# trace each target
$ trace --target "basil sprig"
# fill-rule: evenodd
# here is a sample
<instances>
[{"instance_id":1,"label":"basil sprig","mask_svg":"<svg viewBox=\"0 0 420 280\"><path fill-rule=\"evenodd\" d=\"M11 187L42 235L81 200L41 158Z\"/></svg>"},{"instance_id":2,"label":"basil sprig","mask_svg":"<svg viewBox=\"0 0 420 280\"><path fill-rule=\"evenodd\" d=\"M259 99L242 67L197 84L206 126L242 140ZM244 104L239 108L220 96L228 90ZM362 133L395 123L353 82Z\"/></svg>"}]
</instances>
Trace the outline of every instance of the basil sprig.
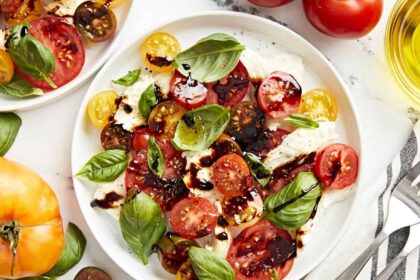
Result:
<instances>
[{"instance_id":1,"label":"basil sprig","mask_svg":"<svg viewBox=\"0 0 420 280\"><path fill-rule=\"evenodd\" d=\"M136 69L136 70L129 71L127 74L120 78L112 81L113 83L124 86L130 86L134 84L139 78L141 71L140 69Z\"/></svg>"},{"instance_id":2,"label":"basil sprig","mask_svg":"<svg viewBox=\"0 0 420 280\"><path fill-rule=\"evenodd\" d=\"M298 228L307 222L311 215L321 194L321 189L316 178L312 172L300 172L297 176L291 183L277 193L270 196L264 201L264 209L269 220L278 226L284 229L291 230Z\"/></svg>"},{"instance_id":3,"label":"basil sprig","mask_svg":"<svg viewBox=\"0 0 420 280\"><path fill-rule=\"evenodd\" d=\"M203 280L235 280L235 273L231 266L225 259L221 258L213 252L203 248L191 247L188 252L191 262L194 273L198 279Z\"/></svg>"},{"instance_id":4,"label":"basil sprig","mask_svg":"<svg viewBox=\"0 0 420 280\"><path fill-rule=\"evenodd\" d=\"M148 141L148 146L147 159L149 168L152 172L154 174L160 177L162 176L164 168L164 162L163 155L154 137L155 136L151 136Z\"/></svg>"},{"instance_id":5,"label":"basil sprig","mask_svg":"<svg viewBox=\"0 0 420 280\"><path fill-rule=\"evenodd\" d=\"M21 118L17 115L13 113L0 113L0 156L4 156L13 144L18 133L22 123Z\"/></svg>"},{"instance_id":6,"label":"basil sprig","mask_svg":"<svg viewBox=\"0 0 420 280\"><path fill-rule=\"evenodd\" d=\"M120 217L119 219L121 231L124 239L128 245L142 261L145 265L148 264L148 258L151 254L155 245L162 237L166 229L166 219L159 205L151 198L142 192L139 193L135 192L134 194L130 194L126 202L122 207Z\"/></svg>"},{"instance_id":7,"label":"basil sprig","mask_svg":"<svg viewBox=\"0 0 420 280\"><path fill-rule=\"evenodd\" d=\"M24 98L34 96L40 96L44 94L44 93L41 89L37 88L35 88L31 85L19 75L15 74L11 82L7 84L0 84L0 93L20 98Z\"/></svg>"},{"instance_id":8,"label":"basil sprig","mask_svg":"<svg viewBox=\"0 0 420 280\"><path fill-rule=\"evenodd\" d=\"M214 33L200 40L194 45L188 49L178 54L174 59L173 63L175 67L179 71L185 76L188 76L191 72L191 77L201 82L213 82L222 78L229 74L236 66L239 61L240 55L245 48L245 46L240 44L235 38L229 35L221 33Z\"/></svg>"},{"instance_id":9,"label":"basil sprig","mask_svg":"<svg viewBox=\"0 0 420 280\"><path fill-rule=\"evenodd\" d=\"M191 111L187 112L178 123L172 143L178 150L199 151L206 149L222 134L229 122L230 118L230 114L229 110L222 106L211 104L212 105L207 105Z\"/></svg>"},{"instance_id":10,"label":"basil sprig","mask_svg":"<svg viewBox=\"0 0 420 280\"><path fill-rule=\"evenodd\" d=\"M290 123L295 126L303 128L317 128L319 127L319 123L315 121L311 120L307 118L303 115L302 114L294 113L285 118L284 120Z\"/></svg>"},{"instance_id":11,"label":"basil sprig","mask_svg":"<svg viewBox=\"0 0 420 280\"><path fill-rule=\"evenodd\" d=\"M128 157L125 152L126 151L116 149L114 150L109 150L99 153L91 158L76 175L76 176L87 179L94 182L111 182L115 180L126 168L128 164Z\"/></svg>"},{"instance_id":12,"label":"basil sprig","mask_svg":"<svg viewBox=\"0 0 420 280\"><path fill-rule=\"evenodd\" d=\"M139 101L139 109L142 116L147 120L152 109L158 102L158 101L156 97L154 88L154 84L152 84L143 92Z\"/></svg>"},{"instance_id":13,"label":"basil sprig","mask_svg":"<svg viewBox=\"0 0 420 280\"><path fill-rule=\"evenodd\" d=\"M55 56L49 49L40 42L27 33L31 25L25 23L15 26L12 30L7 43L7 49L13 60L20 69L34 78L40 80L45 80L53 89L58 88L49 77L55 68Z\"/></svg>"},{"instance_id":14,"label":"basil sprig","mask_svg":"<svg viewBox=\"0 0 420 280\"><path fill-rule=\"evenodd\" d=\"M264 186L268 183L270 179L272 174L271 170L266 167L260 160L258 157L251 153L246 153L244 157L245 160L252 174L262 186Z\"/></svg>"}]
</instances>

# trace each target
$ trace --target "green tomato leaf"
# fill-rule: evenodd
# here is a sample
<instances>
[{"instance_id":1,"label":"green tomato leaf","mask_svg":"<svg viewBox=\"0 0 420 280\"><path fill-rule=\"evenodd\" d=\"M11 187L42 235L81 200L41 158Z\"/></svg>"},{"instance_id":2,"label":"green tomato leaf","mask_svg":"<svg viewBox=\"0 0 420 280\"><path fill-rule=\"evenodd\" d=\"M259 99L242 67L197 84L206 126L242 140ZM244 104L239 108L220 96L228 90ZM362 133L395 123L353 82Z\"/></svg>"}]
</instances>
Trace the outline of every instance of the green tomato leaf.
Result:
<instances>
[{"instance_id":1,"label":"green tomato leaf","mask_svg":"<svg viewBox=\"0 0 420 280\"><path fill-rule=\"evenodd\" d=\"M188 76L191 72L191 77L201 82L214 82L228 75L236 66L239 60L241 52L246 48L242 45L235 38L229 35L221 33L216 33L204 38L188 49L178 54L174 59L173 63L175 67L179 71L185 76Z\"/></svg>"},{"instance_id":2,"label":"green tomato leaf","mask_svg":"<svg viewBox=\"0 0 420 280\"><path fill-rule=\"evenodd\" d=\"M154 136L151 136L148 141L148 150L147 157L148 165L151 171L156 175L160 177L162 176L164 168L164 160L163 155L158 145L157 144Z\"/></svg>"},{"instance_id":3,"label":"green tomato leaf","mask_svg":"<svg viewBox=\"0 0 420 280\"><path fill-rule=\"evenodd\" d=\"M125 204L122 207L119 221L122 234L124 239L128 245L142 261L145 265L148 264L148 257L152 254L153 248L158 242L163 235L166 229L166 219L159 205L151 198L142 192L138 193L135 193L133 197L129 198Z\"/></svg>"},{"instance_id":4,"label":"green tomato leaf","mask_svg":"<svg viewBox=\"0 0 420 280\"><path fill-rule=\"evenodd\" d=\"M302 128L317 128L319 127L319 123L315 121L311 120L307 118L303 115L296 113L294 113L285 118L284 120L290 123L295 126Z\"/></svg>"},{"instance_id":5,"label":"green tomato leaf","mask_svg":"<svg viewBox=\"0 0 420 280\"><path fill-rule=\"evenodd\" d=\"M264 209L269 220L278 226L284 229L291 230L298 228L308 221L316 205L317 201L321 194L321 189L316 178L312 172L300 172L297 176L291 183L275 194L272 195L267 198L264 203Z\"/></svg>"},{"instance_id":6,"label":"green tomato leaf","mask_svg":"<svg viewBox=\"0 0 420 280\"><path fill-rule=\"evenodd\" d=\"M224 131L230 119L230 114L229 110L222 106L211 104L199 108L186 113L179 122L177 126L173 141L172 142L177 150L201 151L208 148Z\"/></svg>"},{"instance_id":7,"label":"green tomato leaf","mask_svg":"<svg viewBox=\"0 0 420 280\"><path fill-rule=\"evenodd\" d=\"M188 252L191 262L193 270L195 274L199 280L235 280L235 275L234 271L230 265L225 259L221 258L213 252L203 248L191 247Z\"/></svg>"},{"instance_id":8,"label":"green tomato leaf","mask_svg":"<svg viewBox=\"0 0 420 280\"><path fill-rule=\"evenodd\" d=\"M152 84L143 92L139 101L139 109L142 116L147 120L152 109L158 102L158 101L155 94L154 85Z\"/></svg>"},{"instance_id":9,"label":"green tomato leaf","mask_svg":"<svg viewBox=\"0 0 420 280\"><path fill-rule=\"evenodd\" d=\"M125 152L126 151L116 149L114 150L108 150L100 153L92 157L83 167L76 175L76 176L87 179L94 182L111 182L115 180L126 168L128 164L128 157Z\"/></svg>"},{"instance_id":10,"label":"green tomato leaf","mask_svg":"<svg viewBox=\"0 0 420 280\"><path fill-rule=\"evenodd\" d=\"M272 174L271 170L266 167L260 160L257 156L251 153L246 153L244 157L245 160L252 174L258 181L262 186L264 186L268 183L270 179Z\"/></svg>"},{"instance_id":11,"label":"green tomato leaf","mask_svg":"<svg viewBox=\"0 0 420 280\"><path fill-rule=\"evenodd\" d=\"M7 43L7 49L13 60L20 69L34 78L40 80L44 80L53 88L58 88L49 77L55 68L55 56L49 49L40 42L27 33L31 25L25 23L15 26L12 30Z\"/></svg>"},{"instance_id":12,"label":"green tomato leaf","mask_svg":"<svg viewBox=\"0 0 420 280\"><path fill-rule=\"evenodd\" d=\"M113 80L112 82L119 85L126 86L130 86L134 84L139 78L141 71L140 69L136 69L136 70L129 71L126 75L116 80Z\"/></svg>"},{"instance_id":13,"label":"green tomato leaf","mask_svg":"<svg viewBox=\"0 0 420 280\"><path fill-rule=\"evenodd\" d=\"M4 156L10 148L14 142L18 133L22 123L21 118L17 115L13 113L0 113L0 156Z\"/></svg>"},{"instance_id":14,"label":"green tomato leaf","mask_svg":"<svg viewBox=\"0 0 420 280\"><path fill-rule=\"evenodd\" d=\"M31 85L19 75L15 74L12 81L10 83L6 84L0 84L0 93L11 96L21 98L44 95L44 93L41 89L35 88Z\"/></svg>"},{"instance_id":15,"label":"green tomato leaf","mask_svg":"<svg viewBox=\"0 0 420 280\"><path fill-rule=\"evenodd\" d=\"M57 277L65 274L78 263L81 259L84 253L86 245L86 239L80 229L73 223L69 223L65 238L65 243L63 251L57 263L46 273L44 275L49 277ZM50 279L52 278L45 278Z\"/></svg>"}]
</instances>

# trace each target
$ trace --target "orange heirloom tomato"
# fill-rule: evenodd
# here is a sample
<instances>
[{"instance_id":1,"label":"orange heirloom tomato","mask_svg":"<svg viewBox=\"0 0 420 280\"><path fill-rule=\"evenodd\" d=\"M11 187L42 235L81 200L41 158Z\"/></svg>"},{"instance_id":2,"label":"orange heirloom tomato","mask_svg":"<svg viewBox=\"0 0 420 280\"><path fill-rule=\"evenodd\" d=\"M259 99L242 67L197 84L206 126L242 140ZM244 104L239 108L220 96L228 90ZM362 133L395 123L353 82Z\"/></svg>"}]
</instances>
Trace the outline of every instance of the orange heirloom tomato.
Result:
<instances>
[{"instance_id":1,"label":"orange heirloom tomato","mask_svg":"<svg viewBox=\"0 0 420 280\"><path fill-rule=\"evenodd\" d=\"M64 238L62 222L57 198L47 183L32 171L21 165L4 158L0 157L0 199L1 203L0 212L0 278L15 279L23 277L37 276L43 274L53 267L60 257L64 246Z\"/></svg>"},{"instance_id":2,"label":"orange heirloom tomato","mask_svg":"<svg viewBox=\"0 0 420 280\"><path fill-rule=\"evenodd\" d=\"M24 0L24 1L16 11L12 13L5 13L5 19L9 24L14 26L23 23L27 22L26 23L30 22L35 19L40 18L42 13L42 5L41 0Z\"/></svg>"}]
</instances>

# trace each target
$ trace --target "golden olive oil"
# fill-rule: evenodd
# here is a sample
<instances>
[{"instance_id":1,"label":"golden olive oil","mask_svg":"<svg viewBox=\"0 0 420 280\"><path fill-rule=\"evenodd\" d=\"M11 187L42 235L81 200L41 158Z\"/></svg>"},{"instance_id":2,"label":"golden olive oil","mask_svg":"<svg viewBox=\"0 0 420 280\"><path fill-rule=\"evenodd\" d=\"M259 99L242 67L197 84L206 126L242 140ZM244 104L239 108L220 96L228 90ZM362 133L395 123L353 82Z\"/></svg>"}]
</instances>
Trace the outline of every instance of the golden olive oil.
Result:
<instances>
[{"instance_id":1,"label":"golden olive oil","mask_svg":"<svg viewBox=\"0 0 420 280\"><path fill-rule=\"evenodd\" d=\"M387 59L394 75L399 83L411 98L420 106L420 0L398 0L392 12L388 22L386 37L386 51Z\"/></svg>"}]
</instances>

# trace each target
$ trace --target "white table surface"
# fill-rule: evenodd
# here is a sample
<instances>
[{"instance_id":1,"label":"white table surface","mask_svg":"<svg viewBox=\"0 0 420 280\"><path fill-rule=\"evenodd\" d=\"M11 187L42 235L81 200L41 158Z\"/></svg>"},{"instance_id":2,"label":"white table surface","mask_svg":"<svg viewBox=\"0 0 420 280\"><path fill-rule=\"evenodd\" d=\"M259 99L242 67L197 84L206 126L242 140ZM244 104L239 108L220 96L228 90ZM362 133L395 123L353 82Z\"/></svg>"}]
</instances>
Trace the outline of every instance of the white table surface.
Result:
<instances>
[{"instance_id":1,"label":"white table surface","mask_svg":"<svg viewBox=\"0 0 420 280\"><path fill-rule=\"evenodd\" d=\"M402 147L411 127L409 108L410 103L395 83L389 73L384 54L384 33L386 21L395 0L386 0L384 13L379 24L372 33L360 40L339 40L325 36L317 32L306 20L300 0L280 8L255 10L255 6L250 5L244 0L172 0L134 0L133 8L136 11L128 21L127 33L122 35L122 46L127 44L152 27L174 18L200 11L223 9L236 9L240 3L245 10L263 16L272 15L318 47L334 65L342 76L356 102L356 108L360 116L365 158L364 167L369 170L361 180L360 188L368 188L370 183L385 167ZM33 111L19 113L24 122L17 139L7 157L30 167L42 176L54 189L60 202L63 219L77 224L83 231L88 241L87 249L81 262L67 274L59 279L72 279L81 268L87 266L97 266L106 270L116 280L132 279L118 268L97 244L80 212L72 186L70 159L71 143L74 123L80 104L87 89L87 85L58 102ZM363 217L352 217L352 223L359 223ZM336 248L332 254L340 254L340 248ZM358 232L347 231L347 236Z\"/></svg>"}]
</instances>

